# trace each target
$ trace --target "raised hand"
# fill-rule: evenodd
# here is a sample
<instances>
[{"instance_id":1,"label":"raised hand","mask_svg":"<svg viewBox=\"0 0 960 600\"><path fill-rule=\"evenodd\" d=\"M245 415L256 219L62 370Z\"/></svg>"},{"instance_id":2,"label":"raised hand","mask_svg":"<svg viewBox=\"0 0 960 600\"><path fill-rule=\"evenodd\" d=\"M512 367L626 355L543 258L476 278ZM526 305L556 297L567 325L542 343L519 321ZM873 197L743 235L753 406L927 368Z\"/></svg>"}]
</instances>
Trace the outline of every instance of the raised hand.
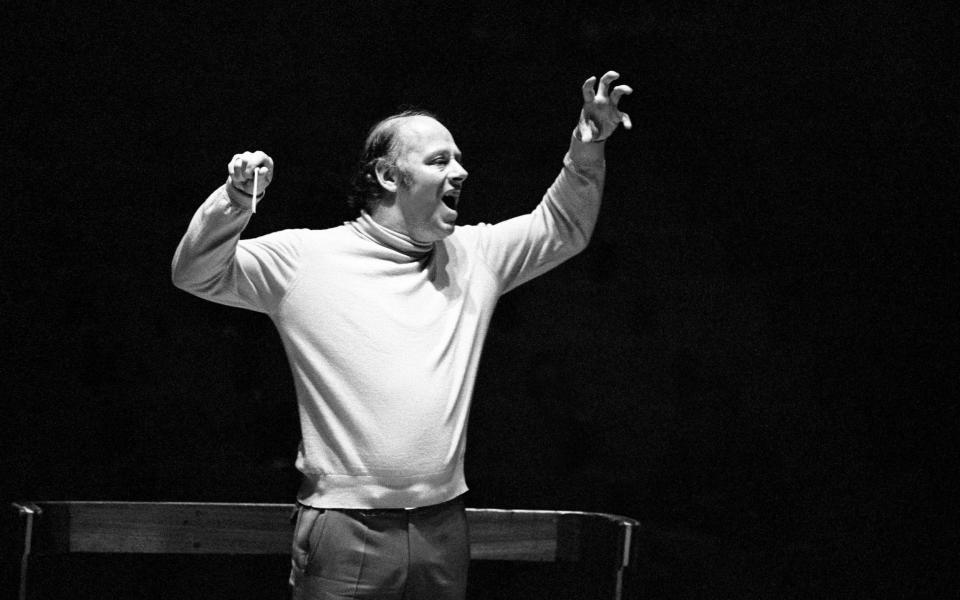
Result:
<instances>
[{"instance_id":1,"label":"raised hand","mask_svg":"<svg viewBox=\"0 0 960 600\"><path fill-rule=\"evenodd\" d=\"M578 126L579 137L586 142L600 142L606 140L616 129L621 122L626 129L630 129L632 125L629 116L618 109L619 100L623 95L632 93L632 88L626 85L619 85L608 92L610 83L619 78L619 74L614 71L608 71L601 78L598 86L595 92L596 77L592 76L583 83L582 90L584 102Z\"/></svg>"},{"instance_id":2,"label":"raised hand","mask_svg":"<svg viewBox=\"0 0 960 600\"><path fill-rule=\"evenodd\" d=\"M231 186L250 196L253 192L254 170L257 169L257 195L261 194L271 182L274 170L274 164L272 159L262 151L246 152L234 155L227 167Z\"/></svg>"}]
</instances>

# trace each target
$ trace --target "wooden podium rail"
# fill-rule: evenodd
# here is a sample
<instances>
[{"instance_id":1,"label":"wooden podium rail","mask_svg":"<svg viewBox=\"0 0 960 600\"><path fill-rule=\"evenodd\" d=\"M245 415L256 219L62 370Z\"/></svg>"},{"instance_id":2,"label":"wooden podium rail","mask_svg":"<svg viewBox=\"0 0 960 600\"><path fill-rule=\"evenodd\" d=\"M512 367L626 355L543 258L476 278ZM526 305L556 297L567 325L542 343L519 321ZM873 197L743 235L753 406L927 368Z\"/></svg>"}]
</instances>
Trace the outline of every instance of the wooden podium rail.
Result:
<instances>
[{"instance_id":1,"label":"wooden podium rail","mask_svg":"<svg viewBox=\"0 0 960 600\"><path fill-rule=\"evenodd\" d=\"M58 501L16 503L12 505L19 517L18 530L21 535L19 600L27 599L28 570L31 556L81 553L289 555L293 528L290 519L294 506L289 504L127 502ZM467 508L471 560L535 561L571 563L571 568L578 572L598 574L602 582L596 598L622 598L624 569L630 567L639 524L636 520L616 515L586 512L484 509Z\"/></svg>"}]
</instances>

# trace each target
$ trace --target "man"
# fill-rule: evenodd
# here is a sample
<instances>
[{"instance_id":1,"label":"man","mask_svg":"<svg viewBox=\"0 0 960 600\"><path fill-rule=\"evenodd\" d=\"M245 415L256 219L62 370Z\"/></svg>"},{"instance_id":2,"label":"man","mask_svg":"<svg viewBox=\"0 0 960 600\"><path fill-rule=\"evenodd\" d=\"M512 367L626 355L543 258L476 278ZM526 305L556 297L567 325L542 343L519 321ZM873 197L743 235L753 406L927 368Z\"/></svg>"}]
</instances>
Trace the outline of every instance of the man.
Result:
<instances>
[{"instance_id":1,"label":"man","mask_svg":"<svg viewBox=\"0 0 960 600\"><path fill-rule=\"evenodd\" d=\"M460 496L467 490L463 472L467 418L482 345L498 297L576 254L586 246L597 218L604 175L604 142L621 123L630 128L630 119L616 108L620 97L633 91L627 86L608 87L619 75L608 71L597 85L593 76L582 85L584 105L560 174L533 213L492 225L456 227L456 208L467 173L451 133L427 114L404 113L377 123L368 136L356 185L362 212L358 219L327 230L286 230L250 240L238 240L252 213L254 174L263 190L272 182L273 161L262 152L237 154L229 164L227 182L213 193L196 213L173 259L173 279L176 286L204 298L269 314L280 333L294 377L302 434L296 465L303 475L293 546L291 581L296 599L371 598L463 599L469 558L465 513Z\"/></svg>"}]
</instances>

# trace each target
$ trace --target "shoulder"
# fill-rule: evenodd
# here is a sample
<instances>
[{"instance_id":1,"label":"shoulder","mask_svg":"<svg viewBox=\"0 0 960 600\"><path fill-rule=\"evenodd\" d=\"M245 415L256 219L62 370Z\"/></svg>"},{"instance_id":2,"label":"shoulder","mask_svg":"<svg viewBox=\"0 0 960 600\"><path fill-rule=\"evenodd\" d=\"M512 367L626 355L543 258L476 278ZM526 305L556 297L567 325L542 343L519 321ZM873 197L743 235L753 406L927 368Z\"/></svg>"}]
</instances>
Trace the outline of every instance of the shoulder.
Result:
<instances>
[{"instance_id":1,"label":"shoulder","mask_svg":"<svg viewBox=\"0 0 960 600\"><path fill-rule=\"evenodd\" d=\"M477 224L467 225L458 225L453 233L446 239L458 245L475 245L478 241L490 228L490 224L482 222Z\"/></svg>"},{"instance_id":2,"label":"shoulder","mask_svg":"<svg viewBox=\"0 0 960 600\"><path fill-rule=\"evenodd\" d=\"M263 238L270 238L293 241L304 244L321 244L340 239L348 235L348 228L344 225L329 227L331 228L320 229L298 228L281 230L268 234Z\"/></svg>"},{"instance_id":3,"label":"shoulder","mask_svg":"<svg viewBox=\"0 0 960 600\"><path fill-rule=\"evenodd\" d=\"M449 252L453 252L464 258L471 256L482 258L485 253L485 249L490 243L490 238L496 228L488 223L482 222L476 224L457 226L454 233L443 240L443 245Z\"/></svg>"},{"instance_id":4,"label":"shoulder","mask_svg":"<svg viewBox=\"0 0 960 600\"><path fill-rule=\"evenodd\" d=\"M301 228L280 230L240 242L249 247L258 247L297 254L300 254L314 248L325 248L344 244L345 227L338 226L327 229L313 229Z\"/></svg>"}]
</instances>

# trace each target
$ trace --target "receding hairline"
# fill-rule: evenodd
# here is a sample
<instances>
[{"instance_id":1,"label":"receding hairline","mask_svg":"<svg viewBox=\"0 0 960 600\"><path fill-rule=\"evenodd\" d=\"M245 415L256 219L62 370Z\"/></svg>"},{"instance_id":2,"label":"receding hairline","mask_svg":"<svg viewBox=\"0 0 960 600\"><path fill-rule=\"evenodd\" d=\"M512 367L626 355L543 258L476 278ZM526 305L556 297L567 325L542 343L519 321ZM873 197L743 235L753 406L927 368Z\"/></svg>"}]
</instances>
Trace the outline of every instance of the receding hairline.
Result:
<instances>
[{"instance_id":1,"label":"receding hairline","mask_svg":"<svg viewBox=\"0 0 960 600\"><path fill-rule=\"evenodd\" d=\"M427 123L434 123L448 132L447 127L431 114L409 114L407 115L399 115L385 119L377 130L388 133L393 137L390 151L392 160L396 161L410 149L413 137L417 132L411 127L418 122Z\"/></svg>"}]
</instances>

